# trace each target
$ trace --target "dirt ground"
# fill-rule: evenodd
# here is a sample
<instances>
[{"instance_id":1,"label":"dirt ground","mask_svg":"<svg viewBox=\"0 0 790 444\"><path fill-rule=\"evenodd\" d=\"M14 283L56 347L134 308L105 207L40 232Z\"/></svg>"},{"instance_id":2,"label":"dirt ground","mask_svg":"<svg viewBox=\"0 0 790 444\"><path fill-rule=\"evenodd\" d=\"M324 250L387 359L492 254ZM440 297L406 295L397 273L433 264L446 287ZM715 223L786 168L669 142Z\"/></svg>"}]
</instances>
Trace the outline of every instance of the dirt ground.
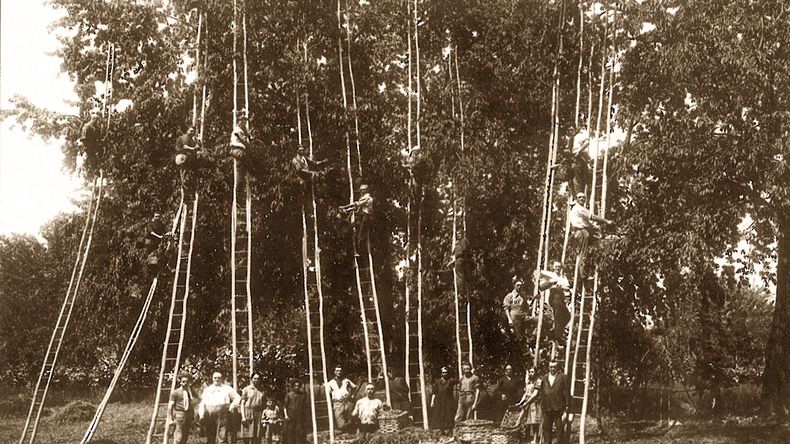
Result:
<instances>
[{"instance_id":1,"label":"dirt ground","mask_svg":"<svg viewBox=\"0 0 790 444\"><path fill-rule=\"evenodd\" d=\"M605 419L603 423L606 434L601 433L594 419L589 422L586 442L591 444L616 443L642 444L665 443L723 444L728 443L790 443L790 425L753 417L735 417L719 420L692 420L659 424L655 422L630 422L622 420ZM139 444L144 441L151 415L151 402L140 401L124 403L111 403L106 410L93 442L97 444ZM40 424L36 442L44 444L72 444L80 442L93 413L72 414L64 405L48 409ZM23 412L0 412L0 443L13 443L18 441L25 419ZM191 437L188 444L203 443L203 439ZM570 442L579 442L576 435Z\"/></svg>"}]
</instances>

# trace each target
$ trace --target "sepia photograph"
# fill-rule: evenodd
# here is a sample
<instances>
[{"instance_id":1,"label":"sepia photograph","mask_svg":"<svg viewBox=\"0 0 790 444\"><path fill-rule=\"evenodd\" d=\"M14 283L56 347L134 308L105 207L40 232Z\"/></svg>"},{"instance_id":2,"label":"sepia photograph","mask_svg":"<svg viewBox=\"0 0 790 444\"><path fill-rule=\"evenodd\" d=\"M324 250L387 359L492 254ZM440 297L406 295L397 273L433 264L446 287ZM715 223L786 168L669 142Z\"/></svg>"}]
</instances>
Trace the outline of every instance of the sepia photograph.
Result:
<instances>
[{"instance_id":1,"label":"sepia photograph","mask_svg":"<svg viewBox=\"0 0 790 444\"><path fill-rule=\"evenodd\" d=\"M790 442L790 95L790 1L769 0L1 0L0 19L0 444L718 444Z\"/></svg>"}]
</instances>

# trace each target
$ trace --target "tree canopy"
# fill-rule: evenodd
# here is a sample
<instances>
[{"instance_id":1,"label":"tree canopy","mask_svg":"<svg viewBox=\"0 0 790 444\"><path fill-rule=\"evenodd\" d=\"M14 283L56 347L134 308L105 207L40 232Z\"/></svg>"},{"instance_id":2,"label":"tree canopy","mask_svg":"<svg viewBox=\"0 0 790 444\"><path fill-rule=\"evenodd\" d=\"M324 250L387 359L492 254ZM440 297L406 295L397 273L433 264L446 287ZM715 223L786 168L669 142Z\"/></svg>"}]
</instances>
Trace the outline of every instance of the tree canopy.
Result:
<instances>
[{"instance_id":1,"label":"tree canopy","mask_svg":"<svg viewBox=\"0 0 790 444\"><path fill-rule=\"evenodd\" d=\"M697 0L679 5L650 1L584 5L584 48L579 48L579 4L567 1L560 69L560 124L564 129L573 123L578 53L585 54L581 91L596 90L602 62L617 69L614 97L616 125L627 130L628 140L612 150L609 214L626 238L601 257L602 304L597 367L602 384L689 380L697 386L757 377L730 354L763 346L767 332L750 326L771 312L765 292L743 288L754 263L779 263L764 279L776 285L776 300L763 377L766 394L775 399L790 386L788 275L788 125L788 8L777 0L741 0L722 5L712 0ZM84 287L62 360L72 378L105 379L125 342L148 283L144 281L144 226L155 211L173 217L179 178L172 160L174 139L191 123L194 92L205 83L209 90L204 141L213 163L197 187L201 194L186 347L187 364L198 369L228 365L232 162L224 151L232 124L232 8L218 1L128 2L52 1L67 13L57 26L68 31L59 54L83 102L81 114L89 113L104 75L107 44L116 46L113 102L130 101L131 106L114 114L106 133L105 177L109 179ZM451 288L444 270L451 248L449 183L465 196L471 260L476 354L485 375L507 361L524 359L519 345L502 332L501 301L515 273L528 279L535 267L549 135L552 75L560 33L557 25L562 3L531 0L424 0L418 8L422 82L422 145L434 168L423 204L426 322L436 333L427 337L428 364L435 369L452 360ZM298 186L287 167L296 147L296 97L308 93L316 157L329 160L332 169L318 187L319 221L328 316L329 363L342 362L351 369L362 369L362 344L356 316L350 229L336 208L348 200L338 49L338 4L325 2L246 0L251 130L262 159L254 169L252 286L257 362L271 379L302 372L306 358L302 303ZM406 28L410 23L403 1L340 2L354 35L350 47L357 93L363 175L376 200L371 234L391 356L402 354L404 280L395 267L404 258L403 234L406 230L407 172L400 168L399 153L407 144ZM47 248L25 238L5 238L0 247L18 257L2 268L3 299L21 296L31 304L23 318L46 312L31 323L44 337L61 298L79 230L77 215L55 218L43 232ZM73 168L80 123L37 109L20 97L10 114L44 136L65 136L66 168ZM160 353L167 302L158 296L128 374L147 381ZM191 61L197 27L196 9L206 13L208 70L193 80ZM729 282L721 277L714 258L732 256L744 236L755 247ZM457 52L464 110L465 152L460 153L456 92L446 59ZM604 21L618 49L617 62L601 60ZM43 354L42 345L30 343L29 356L0 353L11 365ZM36 368L27 364L2 377L29 381ZM554 227L565 225L562 202L553 208ZM0 347L23 341L7 330ZM561 229L554 228L551 254L556 257ZM747 215L754 224L744 233L737 228ZM18 267L33 285L20 287ZM728 332L749 329L746 336L729 339Z\"/></svg>"}]
</instances>

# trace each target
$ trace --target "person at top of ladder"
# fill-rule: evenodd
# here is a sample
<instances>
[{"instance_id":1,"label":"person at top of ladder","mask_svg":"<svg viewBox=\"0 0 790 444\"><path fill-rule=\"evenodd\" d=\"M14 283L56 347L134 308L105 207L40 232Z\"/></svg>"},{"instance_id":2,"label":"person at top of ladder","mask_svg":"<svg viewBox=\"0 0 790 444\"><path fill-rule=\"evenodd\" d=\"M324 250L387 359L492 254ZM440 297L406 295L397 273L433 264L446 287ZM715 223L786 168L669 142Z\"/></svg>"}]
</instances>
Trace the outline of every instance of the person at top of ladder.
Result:
<instances>
[{"instance_id":1,"label":"person at top of ladder","mask_svg":"<svg viewBox=\"0 0 790 444\"><path fill-rule=\"evenodd\" d=\"M175 153L176 151L175 161L176 165L183 167L188 167L193 165L198 152L200 148L200 142L195 138L196 130L194 126L190 126L187 131L176 139L175 146Z\"/></svg>"},{"instance_id":2,"label":"person at top of ladder","mask_svg":"<svg viewBox=\"0 0 790 444\"><path fill-rule=\"evenodd\" d=\"M251 146L252 139L247 129L248 125L248 119L245 111L243 110L239 114L237 121L230 136L230 156L237 160L242 160L247 152L247 148Z\"/></svg>"},{"instance_id":3,"label":"person at top of ladder","mask_svg":"<svg viewBox=\"0 0 790 444\"><path fill-rule=\"evenodd\" d=\"M168 426L166 426L167 433L173 444L187 444L195 415L195 408L200 401L199 397L191 386L191 375L187 373L181 373L179 376L180 387L174 390L170 394L167 415L167 420Z\"/></svg>"},{"instance_id":4,"label":"person at top of ladder","mask_svg":"<svg viewBox=\"0 0 790 444\"><path fill-rule=\"evenodd\" d=\"M367 226L367 223L372 213L374 200L370 193L366 184L362 184L359 188L360 197L355 201L349 204L341 206L338 208L344 211L355 216L354 222L354 226L356 233L356 239L354 240L357 251L359 248L359 239L364 237Z\"/></svg>"},{"instance_id":5,"label":"person at top of ladder","mask_svg":"<svg viewBox=\"0 0 790 444\"><path fill-rule=\"evenodd\" d=\"M100 168L100 162L103 155L103 140L101 136L100 121L98 114L92 113L88 121L83 126L81 130L81 135L78 141L81 153L85 156L88 171L96 173Z\"/></svg>"},{"instance_id":6,"label":"person at top of ladder","mask_svg":"<svg viewBox=\"0 0 790 444\"><path fill-rule=\"evenodd\" d=\"M567 147L565 155L564 165L566 172L566 179L569 185L570 196L572 196L580 192L585 192L586 187L591 183L591 176L590 167L591 159L588 152L589 146L589 135L586 129L580 126L571 126L565 135Z\"/></svg>"},{"instance_id":7,"label":"person at top of ladder","mask_svg":"<svg viewBox=\"0 0 790 444\"><path fill-rule=\"evenodd\" d=\"M300 144L298 145L297 151L291 162L294 171L301 185L309 184L312 179L323 173L317 168L326 163L327 160L316 161L309 157L304 147Z\"/></svg>"},{"instance_id":8,"label":"person at top of ladder","mask_svg":"<svg viewBox=\"0 0 790 444\"><path fill-rule=\"evenodd\" d=\"M563 273L563 268L562 263L558 261L554 261L552 265L552 270L544 270L540 272L540 276L539 289L542 291L549 290L549 295L548 302L552 309L554 320L552 331L552 339L560 343L562 343L566 325L570 320L570 314L567 304L569 301L571 289L570 283Z\"/></svg>"}]
</instances>

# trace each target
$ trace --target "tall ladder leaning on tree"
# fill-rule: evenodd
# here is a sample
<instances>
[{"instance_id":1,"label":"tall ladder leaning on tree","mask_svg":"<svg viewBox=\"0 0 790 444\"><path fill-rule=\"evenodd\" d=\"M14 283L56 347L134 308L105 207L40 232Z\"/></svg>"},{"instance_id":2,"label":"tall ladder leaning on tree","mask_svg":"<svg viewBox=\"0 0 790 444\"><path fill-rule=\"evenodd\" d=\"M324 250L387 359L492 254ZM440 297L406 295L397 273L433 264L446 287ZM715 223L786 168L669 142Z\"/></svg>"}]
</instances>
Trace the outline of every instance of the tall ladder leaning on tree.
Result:
<instances>
[{"instance_id":1,"label":"tall ladder leaning on tree","mask_svg":"<svg viewBox=\"0 0 790 444\"><path fill-rule=\"evenodd\" d=\"M599 98L593 166L593 175L590 202L590 212L595 214L596 198L600 199L600 209L599 216L605 219L608 181L607 173L609 152L611 145L611 122L615 75L616 41L616 31L617 5L611 10L612 22L611 48L607 43L610 22L609 11L605 11L604 38L601 54L602 58L601 63ZM578 315L572 311L570 323L577 322L575 327L576 337L573 352L573 365L571 375L571 385L572 413L579 413L579 436L581 444L585 442L586 413L588 408L591 379L591 351L594 335L595 319L600 298L598 265L596 262L593 269L592 289L585 288L585 280L578 276L582 282L581 299L578 310ZM606 123L606 148L603 153L602 163L599 168L602 114L604 107L604 94L608 96L606 108L607 112ZM610 59L608 95L605 90L606 66ZM580 262L577 258L577 269ZM578 269L575 274L579 274Z\"/></svg>"},{"instance_id":2,"label":"tall ladder leaning on tree","mask_svg":"<svg viewBox=\"0 0 790 444\"><path fill-rule=\"evenodd\" d=\"M231 303L233 354L233 387L237 390L241 389L239 378L249 379L253 368L253 339L251 290L250 283L251 269L252 233L250 175L248 170L234 157L233 207L231 218L232 235L231 240ZM246 14L246 0L234 0L233 43L233 113L232 126L236 129L238 119L243 116L245 126L244 131L249 135L249 94L247 52Z\"/></svg>"},{"instance_id":3,"label":"tall ladder leaning on tree","mask_svg":"<svg viewBox=\"0 0 790 444\"><path fill-rule=\"evenodd\" d=\"M390 405L390 396L389 379L380 310L375 280L375 271L370 243L369 228L370 223L366 224L364 233L356 233L354 226L355 215L351 213L352 237L363 239L365 251L361 254L357 250L357 242L352 242L353 246L355 274L364 336L368 380L372 381L380 375L384 380L385 402ZM350 194L349 202L354 202L354 172L352 156L350 123L353 117L355 147L357 162L357 174L362 178L362 166L359 121L351 53L352 43L352 24L349 9L342 15L341 8L341 0L338 0L337 5L339 62L343 105L346 123L345 129L347 152L347 167ZM351 89L351 101L350 105L347 97L345 69L348 69L348 79ZM343 19L345 15L346 53L344 56L343 41Z\"/></svg>"},{"instance_id":4,"label":"tall ladder leaning on tree","mask_svg":"<svg viewBox=\"0 0 790 444\"><path fill-rule=\"evenodd\" d=\"M460 286L462 279L458 277L464 273L468 274L470 270L459 270L459 263L454 259L452 267L455 316L456 359L458 376L462 374L462 365L467 363L474 366L474 346L472 332L472 308L468 281ZM463 97L463 92L458 59L458 51L456 46L452 45L448 59L448 70L452 90L457 92L452 94L452 115L459 129L458 133L461 161L465 158L465 143ZM452 231L451 254L455 258L456 248L459 241L466 242L467 226L465 188L461 193L461 198L458 197L458 186L459 178L457 174L451 181L452 217ZM468 280L468 275L462 278Z\"/></svg>"},{"instance_id":5,"label":"tall ladder leaning on tree","mask_svg":"<svg viewBox=\"0 0 790 444\"><path fill-rule=\"evenodd\" d=\"M405 296L405 377L408 382L410 403L412 408L411 414L416 425L428 429L429 425L424 366L422 307L423 287L422 244L422 220L423 184L415 179L417 173L411 170L408 186L407 219L407 238L405 251L408 271L406 279ZM419 48L416 15L412 16L411 0L407 0L408 74L407 146L410 154L413 148L412 128L415 127L416 145L419 148L421 141L420 127L421 95ZM414 26L414 43L416 63L416 92L413 87L415 80L412 68L413 61L412 52L412 26ZM416 98L416 118L413 125L412 101ZM412 288L416 290L416 301L412 299ZM416 216L412 213L416 205Z\"/></svg>"},{"instance_id":6,"label":"tall ladder leaning on tree","mask_svg":"<svg viewBox=\"0 0 790 444\"><path fill-rule=\"evenodd\" d=\"M319 444L319 431L329 430L329 442L334 441L334 419L328 406L330 405L329 392L324 389L328 380L324 331L324 305L317 208L315 193L315 183L311 180L304 183L301 192L302 225L303 229L302 246L303 270L308 359L311 418L313 444ZM313 158L314 151L309 98L306 84L303 103L304 109L309 157ZM302 102L300 98L301 93L297 90L296 98L297 118L297 131L300 147L304 144L301 112ZM306 41L303 46L305 67L307 66L307 46Z\"/></svg>"},{"instance_id":7,"label":"tall ladder leaning on tree","mask_svg":"<svg viewBox=\"0 0 790 444\"><path fill-rule=\"evenodd\" d=\"M533 315L538 315L538 321L536 333L535 351L533 357L533 367L537 368L540 358L540 352L543 326L544 310L544 298L540 290L540 272L547 268L549 261L551 224L554 192L555 171L553 167L557 161L559 141L560 79L559 64L564 52L564 32L566 5L563 1L558 16L559 41L553 69L552 82L551 125L546 166L540 237L533 291L533 300L538 302L533 308Z\"/></svg>"},{"instance_id":8,"label":"tall ladder leaning on tree","mask_svg":"<svg viewBox=\"0 0 790 444\"><path fill-rule=\"evenodd\" d=\"M169 396L176 388L184 340L190 286L192 257L195 238L198 206L198 193L187 195L184 182L186 176L183 172L180 191L180 201L174 226L178 235L177 255L167 326L163 343L162 356L156 394L150 423L145 444L168 443L167 429ZM207 53L207 21L205 13L199 13L195 53L195 67L199 79L205 74L200 70L201 50L203 50L203 68L205 72ZM203 141L207 91L204 80L200 80L203 85L200 112L198 112L198 95L197 88L193 93L193 103L192 126L196 128L199 120L198 139L201 145Z\"/></svg>"},{"instance_id":9,"label":"tall ladder leaning on tree","mask_svg":"<svg viewBox=\"0 0 790 444\"><path fill-rule=\"evenodd\" d=\"M92 242L93 234L102 196L103 174L100 169L98 177L94 178L91 190L91 194L85 214L85 221L67 291L57 319L33 393L31 404L19 442L24 444L26 440L30 444L34 443L40 419L48 391L53 378L55 368L64 337L69 324ZM106 129L105 134L109 134L109 130L111 122L111 99L113 77L115 62L115 44L108 45L105 72L104 92L102 103L101 116L106 119Z\"/></svg>"},{"instance_id":10,"label":"tall ladder leaning on tree","mask_svg":"<svg viewBox=\"0 0 790 444\"><path fill-rule=\"evenodd\" d=\"M123 353L118 363L113 376L104 395L97 408L96 412L81 441L81 444L85 444L91 442L98 427L101 421L103 414L126 364L135 346L146 320L151 303L155 294L159 279L160 270L153 279L137 320L134 325L128 341ZM181 201L175 215L172 228L170 232L174 233L178 232L177 227L180 218L183 201Z\"/></svg>"}]
</instances>

